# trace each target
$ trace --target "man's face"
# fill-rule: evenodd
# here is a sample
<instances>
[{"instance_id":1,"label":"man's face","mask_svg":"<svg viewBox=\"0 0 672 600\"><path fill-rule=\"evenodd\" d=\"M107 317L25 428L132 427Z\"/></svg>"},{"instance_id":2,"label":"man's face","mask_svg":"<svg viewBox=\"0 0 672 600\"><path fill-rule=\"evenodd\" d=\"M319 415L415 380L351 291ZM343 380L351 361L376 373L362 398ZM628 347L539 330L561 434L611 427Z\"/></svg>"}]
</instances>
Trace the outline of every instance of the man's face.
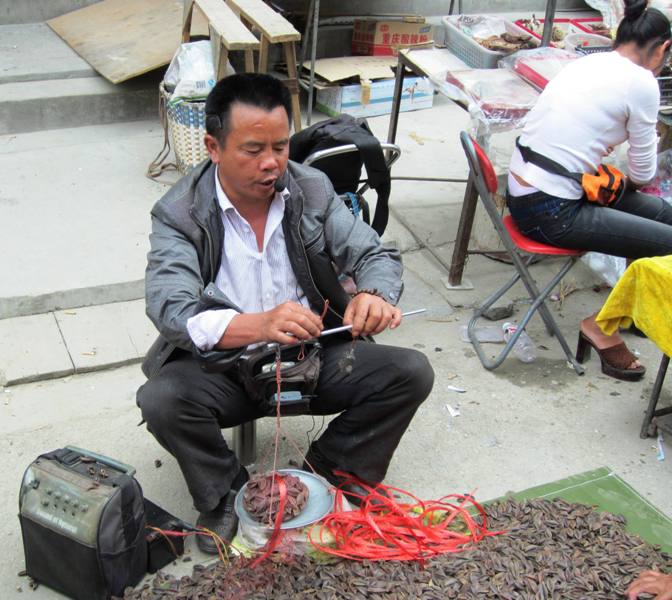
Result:
<instances>
[{"instance_id":1,"label":"man's face","mask_svg":"<svg viewBox=\"0 0 672 600\"><path fill-rule=\"evenodd\" d=\"M289 150L289 127L288 116L283 106L277 107L270 111L243 103L236 103L231 106L229 132L223 146L211 135L205 135L205 143L212 162L218 165L220 183L224 191L233 204L243 204L252 205L262 202L269 202L275 194L274 183L284 172L287 166Z\"/></svg>"}]
</instances>

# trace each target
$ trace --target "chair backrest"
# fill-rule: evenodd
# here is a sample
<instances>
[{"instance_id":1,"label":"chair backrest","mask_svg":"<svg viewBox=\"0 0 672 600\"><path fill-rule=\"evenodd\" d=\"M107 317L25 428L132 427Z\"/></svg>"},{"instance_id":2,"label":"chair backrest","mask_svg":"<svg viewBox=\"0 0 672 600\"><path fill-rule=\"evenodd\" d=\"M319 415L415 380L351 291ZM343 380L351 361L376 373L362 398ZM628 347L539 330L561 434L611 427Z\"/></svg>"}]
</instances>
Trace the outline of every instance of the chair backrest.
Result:
<instances>
[{"instance_id":1,"label":"chair backrest","mask_svg":"<svg viewBox=\"0 0 672 600\"><path fill-rule=\"evenodd\" d=\"M502 241L509 250L513 249L514 245L504 225L502 215L493 197L497 190L497 177L491 162L485 152L475 140L462 130L460 137L470 168L470 173L484 207L490 218Z\"/></svg>"},{"instance_id":2,"label":"chair backrest","mask_svg":"<svg viewBox=\"0 0 672 600\"><path fill-rule=\"evenodd\" d=\"M480 145L465 132L461 132L460 138L472 171L477 178L481 175L483 184L492 195L497 191L497 177L491 162L487 155Z\"/></svg>"}]
</instances>

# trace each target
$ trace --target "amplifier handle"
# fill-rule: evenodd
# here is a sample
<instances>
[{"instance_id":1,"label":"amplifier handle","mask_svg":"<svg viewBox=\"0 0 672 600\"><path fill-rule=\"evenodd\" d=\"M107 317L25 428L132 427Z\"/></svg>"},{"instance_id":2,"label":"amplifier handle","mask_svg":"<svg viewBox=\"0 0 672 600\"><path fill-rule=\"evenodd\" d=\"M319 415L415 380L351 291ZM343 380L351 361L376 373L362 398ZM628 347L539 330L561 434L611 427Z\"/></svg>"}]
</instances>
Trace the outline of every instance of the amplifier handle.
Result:
<instances>
[{"instance_id":1,"label":"amplifier handle","mask_svg":"<svg viewBox=\"0 0 672 600\"><path fill-rule=\"evenodd\" d=\"M77 452L95 459L100 462L125 473L132 478L136 474L136 469L129 465L115 460L95 452L77 447L68 445L66 449Z\"/></svg>"}]
</instances>

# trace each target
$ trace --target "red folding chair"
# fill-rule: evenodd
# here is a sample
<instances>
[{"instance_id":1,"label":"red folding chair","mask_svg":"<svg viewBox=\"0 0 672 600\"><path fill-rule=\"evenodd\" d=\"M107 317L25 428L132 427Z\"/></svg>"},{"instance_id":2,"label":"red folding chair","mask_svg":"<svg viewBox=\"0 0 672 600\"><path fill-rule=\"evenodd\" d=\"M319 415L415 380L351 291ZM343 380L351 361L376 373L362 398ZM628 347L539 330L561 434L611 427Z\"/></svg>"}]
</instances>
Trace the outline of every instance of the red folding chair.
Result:
<instances>
[{"instance_id":1,"label":"red folding chair","mask_svg":"<svg viewBox=\"0 0 672 600\"><path fill-rule=\"evenodd\" d=\"M549 309L545 303L546 298L584 252L547 245L527 238L520 232L511 216L502 217L494 199L497 188L497 178L493 167L488 157L481 147L465 132L461 132L460 139L469 163L470 173L478 190L479 196L515 268L516 272L510 280L487 299L474 313L467 327L468 336L485 369L492 370L500 366L512 349L533 315L538 311L550 335L555 335L573 368L581 376L585 370L576 360ZM481 343L477 340L475 328L478 321L487 310L494 304L521 279L530 297L531 305L520 321L516 330L497 357L489 359L483 350ZM568 258L559 271L540 291L528 268L534 258L540 256L563 256Z\"/></svg>"}]
</instances>

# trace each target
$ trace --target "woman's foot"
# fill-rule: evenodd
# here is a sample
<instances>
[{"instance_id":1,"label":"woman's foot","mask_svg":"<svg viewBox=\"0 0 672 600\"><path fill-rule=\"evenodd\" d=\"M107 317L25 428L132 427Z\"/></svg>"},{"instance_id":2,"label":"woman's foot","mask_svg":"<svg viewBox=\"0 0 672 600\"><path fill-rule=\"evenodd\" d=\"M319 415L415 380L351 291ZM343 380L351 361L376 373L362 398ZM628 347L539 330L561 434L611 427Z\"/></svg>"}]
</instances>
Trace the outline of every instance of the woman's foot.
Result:
<instances>
[{"instance_id":1,"label":"woman's foot","mask_svg":"<svg viewBox=\"0 0 672 600\"><path fill-rule=\"evenodd\" d=\"M609 336L603 333L595 321L595 314L581 321L579 340L577 350L577 361L581 363L587 359L592 346L600 356L603 373L619 379L632 380L640 379L646 370L637 359L628 349L618 333Z\"/></svg>"}]
</instances>

